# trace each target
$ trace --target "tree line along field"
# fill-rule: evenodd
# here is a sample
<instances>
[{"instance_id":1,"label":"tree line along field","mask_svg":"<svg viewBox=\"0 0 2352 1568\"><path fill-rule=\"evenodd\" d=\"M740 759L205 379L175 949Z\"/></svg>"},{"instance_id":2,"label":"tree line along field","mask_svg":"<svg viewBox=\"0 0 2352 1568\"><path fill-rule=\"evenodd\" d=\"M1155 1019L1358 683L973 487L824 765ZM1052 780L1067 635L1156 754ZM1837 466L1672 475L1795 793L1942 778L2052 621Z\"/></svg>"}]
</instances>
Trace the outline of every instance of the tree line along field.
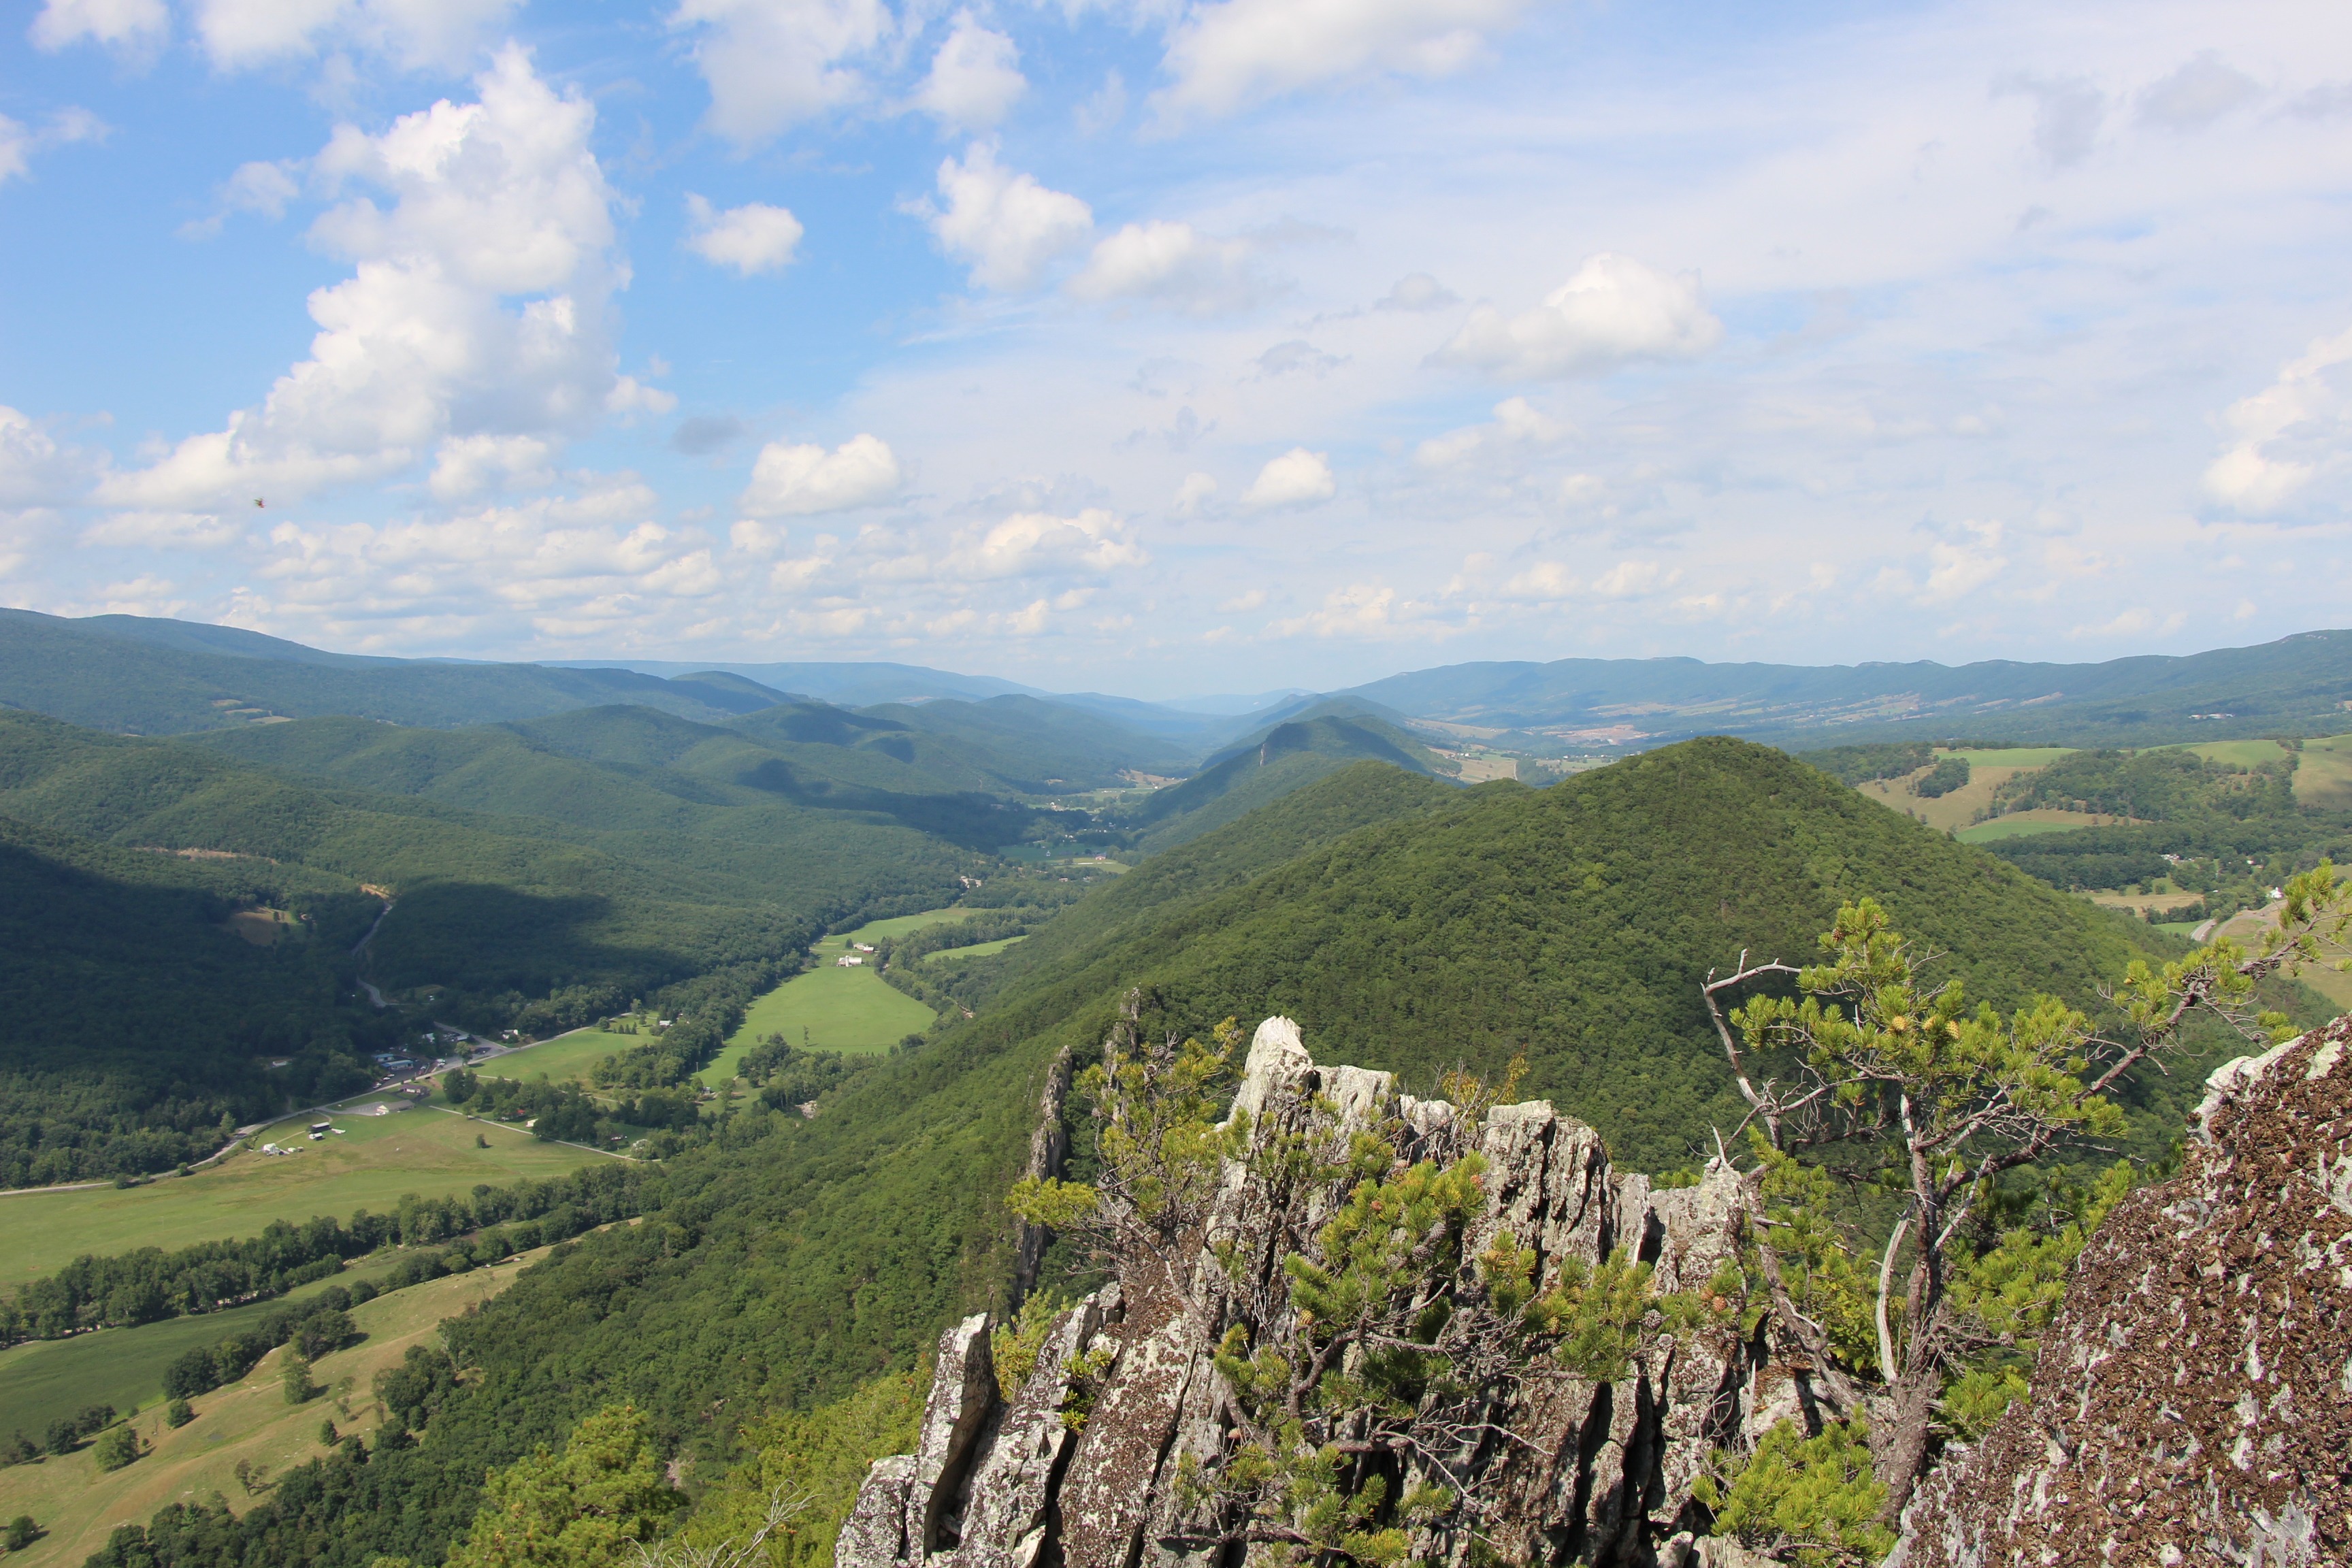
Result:
<instances>
[{"instance_id":1,"label":"tree line along field","mask_svg":"<svg viewBox=\"0 0 2352 1568\"><path fill-rule=\"evenodd\" d=\"M37 1438L51 1421L99 1403L128 1413L157 1400L164 1368L180 1354L251 1328L269 1313L315 1298L332 1285L349 1286L386 1274L395 1260L385 1254L353 1262L336 1274L273 1297L207 1313L185 1315L136 1326L78 1334L65 1339L28 1341L0 1352L0 1439L17 1430ZM0 1495L7 1492L11 1471L0 1469Z\"/></svg>"},{"instance_id":2,"label":"tree line along field","mask_svg":"<svg viewBox=\"0 0 2352 1568\"><path fill-rule=\"evenodd\" d=\"M432 1342L441 1321L499 1295L545 1248L471 1271L426 1281L352 1307L349 1315L366 1338L313 1363L313 1381L327 1392L298 1406L285 1402L280 1375L287 1347L271 1352L241 1381L194 1399L196 1419L175 1431L164 1423L159 1392L162 1361L146 1380L143 1398L153 1405L131 1420L150 1453L121 1470L101 1472L90 1447L0 1470L0 1518L29 1513L48 1532L28 1549L9 1554L10 1568L71 1568L102 1545L116 1524L145 1521L165 1504L221 1493L241 1512L250 1500L234 1473L241 1459L275 1475L323 1452L320 1424L331 1418L341 1431L371 1435L380 1419L371 1385L377 1372L398 1364L409 1346ZM220 1313L23 1348L65 1350L194 1324L207 1331L189 1344L208 1342L234 1331L233 1313ZM109 1400L126 1409L130 1402L105 1394L94 1375L74 1406ZM9 1363L0 1360L0 1406L12 1406ZM24 1425L12 1407L6 1420Z\"/></svg>"},{"instance_id":3,"label":"tree line along field","mask_svg":"<svg viewBox=\"0 0 2352 1568\"><path fill-rule=\"evenodd\" d=\"M604 1157L563 1143L538 1141L520 1128L471 1120L424 1105L374 1118L349 1108L403 1103L397 1096L361 1096L324 1119L305 1113L263 1129L251 1142L289 1143L300 1152L276 1157L243 1148L217 1164L133 1186L0 1194L0 1217L10 1244L0 1251L0 1289L47 1275L82 1253L119 1254L151 1246L168 1249L199 1241L257 1236L273 1220L302 1221L320 1215L346 1217L360 1207L387 1211L404 1193L435 1198L465 1194L478 1184L507 1184L520 1178L557 1175ZM305 1135L310 1121L325 1119L345 1131L313 1143Z\"/></svg>"}]
</instances>

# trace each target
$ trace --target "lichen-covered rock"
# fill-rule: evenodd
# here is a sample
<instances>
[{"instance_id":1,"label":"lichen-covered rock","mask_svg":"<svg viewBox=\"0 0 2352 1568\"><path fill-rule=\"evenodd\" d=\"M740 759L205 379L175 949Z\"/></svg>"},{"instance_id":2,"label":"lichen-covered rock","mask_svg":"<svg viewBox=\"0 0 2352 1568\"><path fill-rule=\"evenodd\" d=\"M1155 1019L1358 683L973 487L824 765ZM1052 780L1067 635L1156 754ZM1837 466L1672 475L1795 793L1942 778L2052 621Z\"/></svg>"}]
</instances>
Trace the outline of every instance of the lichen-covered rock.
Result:
<instances>
[{"instance_id":1,"label":"lichen-covered rock","mask_svg":"<svg viewBox=\"0 0 2352 1568\"><path fill-rule=\"evenodd\" d=\"M2352 1563L2352 1017L2216 1071L2180 1175L2120 1202L2085 1248L2033 1370L2031 1401L2013 1407L1976 1448L1931 1474L1905 1514L1900 1568L1990 1568L2043 1563L2337 1565Z\"/></svg>"},{"instance_id":2,"label":"lichen-covered rock","mask_svg":"<svg viewBox=\"0 0 2352 1568\"><path fill-rule=\"evenodd\" d=\"M911 1469L877 1465L836 1552L837 1568L1226 1568L1223 1550L1201 1547L1175 1481L1186 1459L1214 1465L1236 1435L1213 1349L1243 1299L1279 1300L1283 1253L1324 1223L1345 1194L1310 1183L1276 1193L1238 1160L1227 1163L1195 1264L1167 1278L1122 1281L1123 1297L1073 1309L1056 1320L1036 1371L1009 1404L971 1374L986 1338L970 1319L942 1340L931 1402ZM1727 1545L1691 1539L1704 1520L1691 1489L1710 1452L1739 1434L1780 1352L1768 1328L1744 1342L1697 1335L1656 1345L1616 1384L1554 1374L1498 1393L1486 1426L1460 1450L1410 1466L1403 1482L1446 1479L1475 1500L1483 1544L1461 1523L1413 1534L1412 1556L1450 1568L1489 1559L1604 1565L1736 1563ZM1647 1179L1613 1173L1597 1133L1543 1102L1494 1108L1478 1131L1486 1205L1465 1240L1474 1253L1507 1226L1538 1255L1538 1285L1551 1286L1569 1262L1593 1266L1622 1246L1654 1265L1662 1289L1698 1289L1738 1247L1738 1176L1717 1169L1694 1188L1654 1192ZM1396 1095L1390 1074L1314 1064L1289 1019L1270 1018L1255 1032L1236 1100L1257 1142L1298 1132L1322 1114L1350 1126L1402 1128L1403 1157L1457 1125L1455 1107ZM891 1489L902 1489L900 1536L859 1521L889 1518ZM1238 1261L1239 1277L1212 1260L1216 1247Z\"/></svg>"}]
</instances>

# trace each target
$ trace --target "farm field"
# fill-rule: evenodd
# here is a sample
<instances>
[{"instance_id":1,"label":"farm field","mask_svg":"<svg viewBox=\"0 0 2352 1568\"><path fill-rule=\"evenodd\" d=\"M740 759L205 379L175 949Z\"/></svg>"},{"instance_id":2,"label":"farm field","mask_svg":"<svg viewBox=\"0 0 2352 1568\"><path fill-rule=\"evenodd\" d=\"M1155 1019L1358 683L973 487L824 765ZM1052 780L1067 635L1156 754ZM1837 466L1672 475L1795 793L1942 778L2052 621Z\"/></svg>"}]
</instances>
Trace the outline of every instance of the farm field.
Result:
<instances>
[{"instance_id":1,"label":"farm field","mask_svg":"<svg viewBox=\"0 0 2352 1568\"><path fill-rule=\"evenodd\" d=\"M796 1045L861 1054L885 1052L907 1035L928 1028L937 1018L931 1008L888 986L870 968L840 968L834 961L852 951L851 943L900 935L925 926L964 918L971 910L949 909L874 921L851 932L827 936L814 948L815 966L755 1000L719 1056L698 1076L702 1083L715 1088L734 1080L737 1062L761 1039L780 1032Z\"/></svg>"},{"instance_id":2,"label":"farm field","mask_svg":"<svg viewBox=\"0 0 2352 1568\"><path fill-rule=\"evenodd\" d=\"M2300 804L2335 810L2352 809L2352 735L2305 741L2294 779L2294 795Z\"/></svg>"},{"instance_id":3,"label":"farm field","mask_svg":"<svg viewBox=\"0 0 2352 1568\"><path fill-rule=\"evenodd\" d=\"M302 1135L310 1117L289 1119L256 1134L261 1142L293 1142L301 1152L286 1157L245 1151L184 1178L165 1177L141 1186L0 1195L0 1218L10 1245L0 1252L0 1288L42 1277L83 1253L115 1254L151 1245L169 1248L199 1241L255 1236L274 1219L299 1222L320 1214L343 1218L360 1207L386 1211L404 1194L442 1197L468 1192L475 1185L563 1173L600 1156L568 1145L540 1142L523 1131L419 1108L379 1117L338 1113L331 1119L346 1131L312 1144ZM397 1103L395 1099L362 1095L348 1104ZM488 1148L476 1147L477 1134L487 1137Z\"/></svg>"},{"instance_id":4,"label":"farm field","mask_svg":"<svg viewBox=\"0 0 2352 1568\"><path fill-rule=\"evenodd\" d=\"M543 1075L554 1082L575 1079L583 1082L598 1060L657 1037L649 1034L617 1034L592 1027L574 1031L480 1063L476 1070L485 1076L530 1080Z\"/></svg>"},{"instance_id":5,"label":"farm field","mask_svg":"<svg viewBox=\"0 0 2352 1568\"><path fill-rule=\"evenodd\" d=\"M95 1404L110 1404L126 1412L161 1400L163 1369L177 1355L196 1346L212 1344L286 1304L300 1304L335 1284L348 1285L387 1272L398 1257L390 1250L349 1265L342 1272L271 1299L215 1312L14 1346L0 1353L0 1434L20 1430L36 1438L50 1421ZM0 1492L5 1489L5 1472L0 1472Z\"/></svg>"},{"instance_id":6,"label":"farm field","mask_svg":"<svg viewBox=\"0 0 2352 1568\"><path fill-rule=\"evenodd\" d=\"M0 1518L29 1513L48 1533L28 1549L9 1554L10 1568L62 1568L83 1562L118 1524L145 1521L166 1503L219 1493L241 1509L247 1500L233 1472L240 1458L278 1473L321 1453L320 1423L330 1418L346 1431L372 1432L376 1415L371 1387L374 1373L397 1363L409 1346L427 1341L440 1321L499 1293L526 1267L545 1254L543 1248L490 1267L426 1282L352 1308L350 1315L368 1338L314 1363L314 1381L331 1392L297 1407L285 1403L278 1375L283 1348L266 1357L244 1381L194 1401L198 1417L175 1432L163 1425L160 1405L133 1419L152 1451L119 1472L100 1473L88 1446L69 1455L0 1470Z\"/></svg>"},{"instance_id":7,"label":"farm field","mask_svg":"<svg viewBox=\"0 0 2352 1568\"><path fill-rule=\"evenodd\" d=\"M2066 812L2043 808L2010 814L1956 831L1955 837L1967 843L1979 843L2026 836L2066 831L2081 827L2116 825L2128 820L2118 816Z\"/></svg>"},{"instance_id":8,"label":"farm field","mask_svg":"<svg viewBox=\"0 0 2352 1568\"><path fill-rule=\"evenodd\" d=\"M2280 761L2289 754L2286 748L2273 740L2239 740L2196 743L2184 748L2209 761L2250 767Z\"/></svg>"},{"instance_id":9,"label":"farm field","mask_svg":"<svg viewBox=\"0 0 2352 1568\"><path fill-rule=\"evenodd\" d=\"M926 964L940 963L957 963L966 960L999 952L1017 942L1025 940L1025 936L1017 935L953 949L940 950L926 956L921 962Z\"/></svg>"},{"instance_id":10,"label":"farm field","mask_svg":"<svg viewBox=\"0 0 2352 1568\"><path fill-rule=\"evenodd\" d=\"M2101 907L2142 916L2151 908L2160 911L2193 907L2200 901L2201 895L2192 892L2177 892L2148 894L2135 894L2109 891L2099 891L2084 895ZM2184 929L2193 929L2194 922L2174 922L2184 924Z\"/></svg>"},{"instance_id":11,"label":"farm field","mask_svg":"<svg viewBox=\"0 0 2352 1568\"><path fill-rule=\"evenodd\" d=\"M2041 747L2037 748L1962 749L1947 753L1968 761L1972 771L1979 768L2003 768L2014 771L2043 767L2078 749L2067 747Z\"/></svg>"}]
</instances>

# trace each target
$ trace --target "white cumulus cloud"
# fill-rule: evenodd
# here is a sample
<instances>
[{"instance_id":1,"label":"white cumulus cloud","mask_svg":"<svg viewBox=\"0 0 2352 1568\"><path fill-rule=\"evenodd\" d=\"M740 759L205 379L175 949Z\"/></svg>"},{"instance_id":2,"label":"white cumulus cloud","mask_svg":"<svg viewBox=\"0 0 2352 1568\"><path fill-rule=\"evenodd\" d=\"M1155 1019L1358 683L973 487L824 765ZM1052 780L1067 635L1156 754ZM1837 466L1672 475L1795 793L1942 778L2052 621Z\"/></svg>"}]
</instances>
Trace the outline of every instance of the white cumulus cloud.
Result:
<instances>
[{"instance_id":1,"label":"white cumulus cloud","mask_svg":"<svg viewBox=\"0 0 2352 1568\"><path fill-rule=\"evenodd\" d=\"M16 408L0 405L0 506L25 507L61 503L72 500L88 483L94 468L88 456L62 447L35 421Z\"/></svg>"},{"instance_id":2,"label":"white cumulus cloud","mask_svg":"<svg viewBox=\"0 0 2352 1568\"><path fill-rule=\"evenodd\" d=\"M1316 504L1333 498L1337 485L1326 454L1297 447L1266 462L1242 498L1244 505L1260 509Z\"/></svg>"},{"instance_id":3,"label":"white cumulus cloud","mask_svg":"<svg viewBox=\"0 0 2352 1568\"><path fill-rule=\"evenodd\" d=\"M592 429L615 400L652 406L668 398L615 375L607 299L623 276L612 255L611 193L589 145L595 110L583 96L557 93L536 75L525 52L509 46L477 80L478 101L461 105L445 100L373 135L344 125L312 163L313 174L333 186L364 184L394 197L388 210L366 194L341 200L312 226L313 244L356 263L352 278L310 295L309 311L320 328L310 357L280 376L260 406L236 412L224 430L189 437L150 468L110 476L99 493L109 503L142 510L190 510L250 497L384 478L421 460L448 436L572 436Z\"/></svg>"},{"instance_id":4,"label":"white cumulus cloud","mask_svg":"<svg viewBox=\"0 0 2352 1568\"><path fill-rule=\"evenodd\" d=\"M199 0L194 8L196 30L213 64L225 69L256 67L288 58L310 55L331 47L355 47L381 53L406 66L457 66L467 58L519 5L520 0Z\"/></svg>"},{"instance_id":5,"label":"white cumulus cloud","mask_svg":"<svg viewBox=\"0 0 2352 1568\"><path fill-rule=\"evenodd\" d=\"M2234 443L2205 470L2204 488L2211 498L2241 514L2260 515L2279 510L2305 491L2322 474L2343 467L2352 442L2352 331L2314 342L2304 354L2283 366L2272 386L2232 405L2222 417Z\"/></svg>"},{"instance_id":6,"label":"white cumulus cloud","mask_svg":"<svg viewBox=\"0 0 2352 1568\"><path fill-rule=\"evenodd\" d=\"M1171 37L1163 65L1173 81L1153 99L1163 122L1224 113L1267 98L1333 79L1376 70L1426 77L1449 74L1480 57L1487 37L1517 20L1524 0L1223 0L1195 8Z\"/></svg>"},{"instance_id":7,"label":"white cumulus cloud","mask_svg":"<svg viewBox=\"0 0 2352 1568\"><path fill-rule=\"evenodd\" d=\"M1513 397L1495 405L1492 424L1465 427L1423 442L1416 450L1415 460L1423 467L1441 468L1454 465L1480 451L1498 447L1541 447L1554 445L1574 433L1572 426L1537 409L1525 397Z\"/></svg>"},{"instance_id":8,"label":"white cumulus cloud","mask_svg":"<svg viewBox=\"0 0 2352 1568\"><path fill-rule=\"evenodd\" d=\"M1018 68L1018 50L1011 38L981 24L969 11L958 14L950 34L935 55L929 72L913 97L913 105L950 130L984 131L996 125L1027 89L1028 82Z\"/></svg>"},{"instance_id":9,"label":"white cumulus cloud","mask_svg":"<svg viewBox=\"0 0 2352 1568\"><path fill-rule=\"evenodd\" d=\"M491 489L534 489L554 483L552 443L530 436L474 435L443 439L428 485L432 494L444 500L466 498Z\"/></svg>"},{"instance_id":10,"label":"white cumulus cloud","mask_svg":"<svg viewBox=\"0 0 2352 1568\"><path fill-rule=\"evenodd\" d=\"M159 46L170 34L170 18L163 0L46 0L28 34L36 47L53 52L85 40L124 52L141 53Z\"/></svg>"},{"instance_id":11,"label":"white cumulus cloud","mask_svg":"<svg viewBox=\"0 0 2352 1568\"><path fill-rule=\"evenodd\" d=\"M1547 379L1607 372L1638 361L1696 357L1713 348L1722 339L1722 324L1705 305L1696 276L1668 274L1632 258L1604 253L1589 258L1573 276L1535 308L1508 318L1490 306L1480 306L1436 357L1442 362L1472 366L1511 379Z\"/></svg>"},{"instance_id":12,"label":"white cumulus cloud","mask_svg":"<svg viewBox=\"0 0 2352 1568\"><path fill-rule=\"evenodd\" d=\"M768 443L757 457L750 484L738 500L738 510L751 518L810 515L875 504L891 497L903 480L898 458L884 441L869 434L860 434L830 451L816 444Z\"/></svg>"},{"instance_id":13,"label":"white cumulus cloud","mask_svg":"<svg viewBox=\"0 0 2352 1568\"><path fill-rule=\"evenodd\" d=\"M1011 514L978 537L962 542L943 562L944 574L950 578L968 580L1106 575L1119 567L1142 564L1148 558L1121 519L1108 510L1089 508L1069 517L1034 511Z\"/></svg>"},{"instance_id":14,"label":"white cumulus cloud","mask_svg":"<svg viewBox=\"0 0 2352 1568\"><path fill-rule=\"evenodd\" d=\"M943 161L938 174L938 188L945 207L919 207L945 252L968 265L973 284L996 290L1017 290L1032 286L1046 264L1083 244L1093 231L1093 214L1087 204L1076 196L1045 187L1030 175L1002 167L988 143L973 142L961 158Z\"/></svg>"},{"instance_id":15,"label":"white cumulus cloud","mask_svg":"<svg viewBox=\"0 0 2352 1568\"><path fill-rule=\"evenodd\" d=\"M1275 290L1255 266L1251 247L1244 240L1212 238L1182 222L1159 220L1125 226L1096 245L1086 268L1069 283L1070 292L1079 299L1100 301L1136 300L1190 314L1205 316L1246 309L1268 298Z\"/></svg>"},{"instance_id":16,"label":"white cumulus cloud","mask_svg":"<svg viewBox=\"0 0 2352 1568\"><path fill-rule=\"evenodd\" d=\"M879 0L682 0L668 20L672 28L694 34L693 54L710 93L709 126L741 147L755 145L788 128L861 98L868 89L864 74L851 62L874 49L890 27L890 15Z\"/></svg>"},{"instance_id":17,"label":"white cumulus cloud","mask_svg":"<svg viewBox=\"0 0 2352 1568\"><path fill-rule=\"evenodd\" d=\"M102 139L109 129L96 116L82 109L71 108L54 114L44 127L34 128L0 114L0 184L29 174L33 155L50 147Z\"/></svg>"},{"instance_id":18,"label":"white cumulus cloud","mask_svg":"<svg viewBox=\"0 0 2352 1568\"><path fill-rule=\"evenodd\" d=\"M791 262L805 229L793 213L787 209L758 202L721 210L698 195L689 194L685 200L692 227L685 242L688 249L713 264L730 268L742 277L780 269Z\"/></svg>"}]
</instances>

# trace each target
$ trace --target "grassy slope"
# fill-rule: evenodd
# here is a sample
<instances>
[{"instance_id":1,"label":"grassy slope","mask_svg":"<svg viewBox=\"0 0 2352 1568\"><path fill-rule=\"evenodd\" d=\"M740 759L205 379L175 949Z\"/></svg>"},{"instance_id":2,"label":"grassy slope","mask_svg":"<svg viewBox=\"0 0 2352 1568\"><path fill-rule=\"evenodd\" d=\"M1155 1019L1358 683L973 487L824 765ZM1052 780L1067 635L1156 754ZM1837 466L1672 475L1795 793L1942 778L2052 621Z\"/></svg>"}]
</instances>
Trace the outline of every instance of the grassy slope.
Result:
<instances>
[{"instance_id":1,"label":"grassy slope","mask_svg":"<svg viewBox=\"0 0 2352 1568\"><path fill-rule=\"evenodd\" d=\"M885 1052L909 1034L924 1031L937 1020L931 1008L887 984L869 966L841 968L834 961L852 952L852 942L868 942L968 915L967 910L942 910L869 922L854 931L828 937L815 946L815 967L781 984L754 1002L720 1056L698 1075L703 1083L717 1086L732 1079L740 1057L771 1034L782 1034L792 1044L857 1054Z\"/></svg>"},{"instance_id":2,"label":"grassy slope","mask_svg":"<svg viewBox=\"0 0 2352 1568\"><path fill-rule=\"evenodd\" d=\"M285 1404L279 1379L281 1351L273 1352L242 1382L197 1400L198 1419L175 1432L163 1425L159 1406L134 1419L139 1431L154 1447L148 1456L112 1475L99 1472L89 1447L35 1465L0 1470L0 1517L29 1512L50 1532L30 1549L10 1557L11 1568L59 1568L82 1562L120 1522L142 1521L166 1503L220 1492L241 1510L248 1505L232 1472L241 1458L278 1471L321 1452L320 1423L331 1417L342 1429L367 1432L376 1424L371 1382L376 1371L397 1363L409 1345L429 1342L441 1321L494 1298L544 1252L532 1252L488 1268L420 1284L351 1309L366 1340L314 1363L314 1382L330 1390L351 1378L348 1416L331 1394L296 1407Z\"/></svg>"},{"instance_id":3,"label":"grassy slope","mask_svg":"<svg viewBox=\"0 0 2352 1568\"><path fill-rule=\"evenodd\" d=\"M388 1251L356 1263L337 1275L299 1288L280 1297L209 1313L169 1319L153 1323L19 1344L0 1352L0 1434L19 1429L37 1438L49 1421L101 1402L126 1413L161 1401L163 1372L172 1360L189 1349L214 1344L289 1303L299 1304L338 1282L346 1286L389 1270L396 1257ZM5 1472L0 1472L0 1490L5 1490Z\"/></svg>"},{"instance_id":4,"label":"grassy slope","mask_svg":"<svg viewBox=\"0 0 2352 1568\"><path fill-rule=\"evenodd\" d=\"M340 1113L331 1119L347 1131L313 1144L303 1136L307 1115L259 1133L264 1142L294 1142L303 1152L281 1158L244 1152L184 1178L165 1176L134 1188L20 1193L0 1197L0 1219L9 1241L0 1251L0 1288L41 1277L83 1253L117 1254L149 1246L165 1247L256 1235L273 1220L302 1221L319 1214L343 1219L362 1206L385 1213L404 1193L439 1197L469 1192L476 1184L558 1174L601 1157L567 1145L537 1141L517 1128L493 1126L423 1107L379 1118ZM476 1147L477 1133L488 1139L488 1149ZM379 1098L362 1097L352 1104L377 1104Z\"/></svg>"}]
</instances>

